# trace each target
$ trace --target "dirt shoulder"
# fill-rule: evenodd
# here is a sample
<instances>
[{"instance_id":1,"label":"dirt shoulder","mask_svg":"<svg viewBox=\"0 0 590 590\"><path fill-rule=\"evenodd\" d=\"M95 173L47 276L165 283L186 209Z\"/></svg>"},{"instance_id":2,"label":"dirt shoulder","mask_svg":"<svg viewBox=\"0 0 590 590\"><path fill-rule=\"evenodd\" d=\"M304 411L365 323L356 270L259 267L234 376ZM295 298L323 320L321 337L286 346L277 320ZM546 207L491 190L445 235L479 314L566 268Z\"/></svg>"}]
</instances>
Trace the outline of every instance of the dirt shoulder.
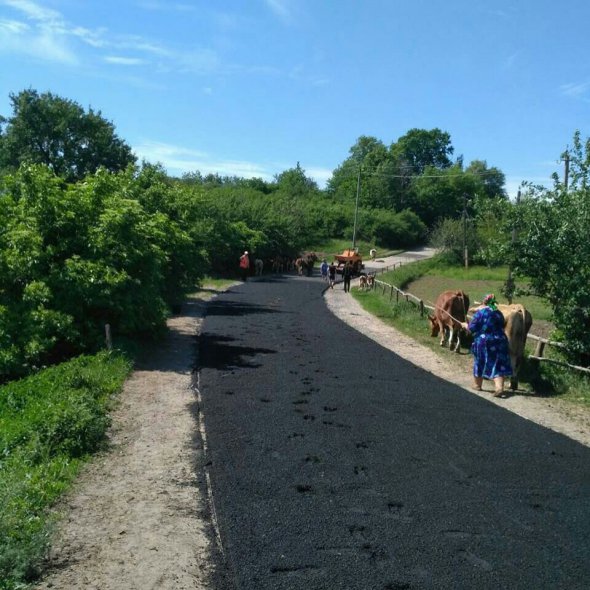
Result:
<instances>
[{"instance_id":1,"label":"dirt shoulder","mask_svg":"<svg viewBox=\"0 0 590 590\"><path fill-rule=\"evenodd\" d=\"M115 412L109 437L110 449L86 466L74 488L56 510L62 515L49 559L47 575L37 589L49 588L97 590L206 589L213 572L211 554L215 549L211 540L206 493L198 466L202 464L203 451L201 438L195 434L198 399L192 383L196 339L202 320L204 302L195 296L184 305L183 314L169 320L169 332L165 340L146 355L125 385Z\"/></svg>"},{"instance_id":2,"label":"dirt shoulder","mask_svg":"<svg viewBox=\"0 0 590 590\"><path fill-rule=\"evenodd\" d=\"M331 312L351 326L406 360L437 376L464 388L474 395L478 395L491 403L499 405L527 419L565 435L585 445L590 447L590 411L558 400L537 397L530 395L514 395L504 398L492 398L493 385L484 381L484 391L478 392L471 388L472 379L469 371L458 371L453 362L423 346L365 311L355 299L344 292L341 285L337 285L333 290L329 289L325 292L326 303Z\"/></svg>"}]
</instances>

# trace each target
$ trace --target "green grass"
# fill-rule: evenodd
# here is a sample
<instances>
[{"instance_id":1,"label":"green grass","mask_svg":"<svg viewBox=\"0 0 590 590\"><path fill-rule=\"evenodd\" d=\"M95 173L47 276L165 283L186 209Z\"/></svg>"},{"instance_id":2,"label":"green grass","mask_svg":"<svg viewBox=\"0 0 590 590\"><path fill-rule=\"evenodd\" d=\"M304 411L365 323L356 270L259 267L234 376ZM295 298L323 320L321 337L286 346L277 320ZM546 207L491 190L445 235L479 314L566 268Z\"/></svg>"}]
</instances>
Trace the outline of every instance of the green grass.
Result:
<instances>
[{"instance_id":1,"label":"green grass","mask_svg":"<svg viewBox=\"0 0 590 590\"><path fill-rule=\"evenodd\" d=\"M37 576L51 536L52 520L48 510L58 497L68 488L82 463L103 444L110 421L108 414L114 399L130 370L130 362L120 354L103 352L93 356L83 356L44 370L35 375L0 387L0 589L7 590L21 588Z\"/></svg>"},{"instance_id":2,"label":"green grass","mask_svg":"<svg viewBox=\"0 0 590 590\"><path fill-rule=\"evenodd\" d=\"M493 269L474 267L468 270L449 267L438 259L434 258L405 265L378 276L379 280L394 285L432 305L439 293L449 289L462 289L470 295L472 302L481 298L484 293L495 292L501 302L506 302L502 298L500 289L507 275L506 268ZM450 355L447 349L441 349L436 338L430 338L427 318L421 318L417 307L402 300L397 305L395 297L390 302L390 293L381 291L363 292L353 289L352 293L366 310L445 358L445 362L454 363L460 371L471 371L471 355ZM542 362L538 364L526 359L519 375L520 389L544 396L557 396L564 401L590 407L590 378L574 370ZM513 300L523 303L533 316L532 334L548 337L553 327L550 321L551 311L547 303L539 297L527 296ZM562 360L559 349L547 346L545 350L545 357ZM529 340L527 347L528 354L532 353L535 345Z\"/></svg>"},{"instance_id":3,"label":"green grass","mask_svg":"<svg viewBox=\"0 0 590 590\"><path fill-rule=\"evenodd\" d=\"M211 290L222 291L235 284L236 284L237 280L235 279L231 279L207 276L202 279L200 286L201 289L206 289Z\"/></svg>"},{"instance_id":4,"label":"green grass","mask_svg":"<svg viewBox=\"0 0 590 590\"><path fill-rule=\"evenodd\" d=\"M436 258L403 266L395 270L383 274L379 279L399 287L412 293L432 306L438 294L446 290L463 289L470 297L471 306L481 300L486 293L494 293L500 303L508 303L502 293L502 288L507 276L507 268L472 267L466 270L462 267L450 267ZM531 312L534 323L531 333L543 337L549 337L553 329L551 308L546 301L539 297L528 295L515 297L513 302L522 304ZM517 281L517 286L526 289L529 284L525 281Z\"/></svg>"}]
</instances>

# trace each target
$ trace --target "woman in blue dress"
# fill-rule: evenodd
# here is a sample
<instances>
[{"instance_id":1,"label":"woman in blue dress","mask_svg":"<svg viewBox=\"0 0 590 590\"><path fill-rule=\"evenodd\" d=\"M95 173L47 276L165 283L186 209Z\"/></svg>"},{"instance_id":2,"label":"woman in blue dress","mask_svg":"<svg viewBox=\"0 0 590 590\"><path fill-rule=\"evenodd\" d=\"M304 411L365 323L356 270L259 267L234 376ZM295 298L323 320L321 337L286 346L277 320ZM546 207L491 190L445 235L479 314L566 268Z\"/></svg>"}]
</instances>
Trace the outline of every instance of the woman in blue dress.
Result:
<instances>
[{"instance_id":1,"label":"woman in blue dress","mask_svg":"<svg viewBox=\"0 0 590 590\"><path fill-rule=\"evenodd\" d=\"M473 335L473 343L470 349L474 356L474 365L473 369L474 381L474 387L477 391L482 389L483 378L493 379L495 384L495 397L503 396L504 387L504 378L513 374L510 361L508 340L504 332L504 317L497 307L497 303L494 294L489 294L484 297L482 304L478 307L469 324L463 322L462 326Z\"/></svg>"}]
</instances>

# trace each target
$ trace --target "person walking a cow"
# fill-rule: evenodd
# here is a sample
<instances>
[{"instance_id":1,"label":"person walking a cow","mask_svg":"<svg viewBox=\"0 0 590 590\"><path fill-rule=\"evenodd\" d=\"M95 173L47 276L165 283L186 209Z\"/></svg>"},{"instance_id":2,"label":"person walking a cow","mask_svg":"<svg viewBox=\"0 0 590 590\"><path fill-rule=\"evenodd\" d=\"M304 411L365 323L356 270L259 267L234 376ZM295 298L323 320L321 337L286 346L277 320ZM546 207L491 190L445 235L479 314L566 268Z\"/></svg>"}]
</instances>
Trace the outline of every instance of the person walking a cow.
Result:
<instances>
[{"instance_id":1,"label":"person walking a cow","mask_svg":"<svg viewBox=\"0 0 590 590\"><path fill-rule=\"evenodd\" d=\"M474 379L474 389L481 390L484 378L493 380L495 385L494 397L501 397L504 392L504 378L512 375L512 370L509 352L508 340L504 332L504 317L498 309L498 305L494 294L488 294L483 298L483 302L477 309L469 323L464 322L460 325L474 336L471 351L474 357L473 373Z\"/></svg>"}]
</instances>

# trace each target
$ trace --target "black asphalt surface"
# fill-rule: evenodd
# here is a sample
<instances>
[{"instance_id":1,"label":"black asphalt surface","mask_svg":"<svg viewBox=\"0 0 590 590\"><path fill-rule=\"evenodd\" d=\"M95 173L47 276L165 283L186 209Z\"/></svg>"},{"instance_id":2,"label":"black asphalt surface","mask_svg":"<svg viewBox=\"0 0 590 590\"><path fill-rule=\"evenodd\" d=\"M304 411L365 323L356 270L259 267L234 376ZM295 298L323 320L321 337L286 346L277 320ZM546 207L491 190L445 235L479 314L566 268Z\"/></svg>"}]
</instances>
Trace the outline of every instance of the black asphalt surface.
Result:
<instances>
[{"instance_id":1,"label":"black asphalt surface","mask_svg":"<svg viewBox=\"0 0 590 590\"><path fill-rule=\"evenodd\" d=\"M218 297L209 306L199 343L200 386L209 450L209 466L220 533L226 558L227 580L222 586L241 590L288 589L398 590L403 589L590 589L590 449L524 419L440 379L407 362L347 326L328 311L322 297L322 279L290 276L247 282Z\"/></svg>"}]
</instances>

